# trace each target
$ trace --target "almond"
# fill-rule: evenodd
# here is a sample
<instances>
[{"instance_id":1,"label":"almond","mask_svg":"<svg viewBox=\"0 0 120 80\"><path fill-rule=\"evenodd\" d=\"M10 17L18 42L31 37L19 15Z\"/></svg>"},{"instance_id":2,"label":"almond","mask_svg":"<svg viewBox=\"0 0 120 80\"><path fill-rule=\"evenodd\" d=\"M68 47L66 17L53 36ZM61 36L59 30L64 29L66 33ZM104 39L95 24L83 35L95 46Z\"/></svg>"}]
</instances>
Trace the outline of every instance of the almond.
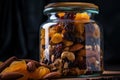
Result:
<instances>
[{"instance_id":1,"label":"almond","mask_svg":"<svg viewBox=\"0 0 120 80\"><path fill-rule=\"evenodd\" d=\"M70 49L70 51L77 51L83 48L83 45L81 44L77 44L73 45Z\"/></svg>"},{"instance_id":2,"label":"almond","mask_svg":"<svg viewBox=\"0 0 120 80\"><path fill-rule=\"evenodd\" d=\"M5 62L0 65L0 72L1 72L7 67L14 61L18 59L14 56L12 57L11 57L5 61Z\"/></svg>"},{"instance_id":3,"label":"almond","mask_svg":"<svg viewBox=\"0 0 120 80\"><path fill-rule=\"evenodd\" d=\"M23 77L23 74L22 74L18 72L6 72L8 73L4 73L0 74L0 80L15 80Z\"/></svg>"},{"instance_id":4,"label":"almond","mask_svg":"<svg viewBox=\"0 0 120 80\"><path fill-rule=\"evenodd\" d=\"M42 78L45 79L49 79L58 78L62 75L61 74L60 72L51 72L49 73Z\"/></svg>"}]
</instances>

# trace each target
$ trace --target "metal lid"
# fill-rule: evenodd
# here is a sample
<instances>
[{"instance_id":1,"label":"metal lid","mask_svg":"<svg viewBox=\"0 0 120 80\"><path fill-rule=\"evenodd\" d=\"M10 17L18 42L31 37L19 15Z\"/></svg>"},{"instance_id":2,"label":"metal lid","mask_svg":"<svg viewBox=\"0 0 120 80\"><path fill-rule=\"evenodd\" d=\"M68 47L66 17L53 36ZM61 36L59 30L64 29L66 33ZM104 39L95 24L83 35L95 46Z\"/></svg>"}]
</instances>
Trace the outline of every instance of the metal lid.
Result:
<instances>
[{"instance_id":1,"label":"metal lid","mask_svg":"<svg viewBox=\"0 0 120 80\"><path fill-rule=\"evenodd\" d=\"M94 4L90 3L80 2L58 2L56 3L51 3L45 6L44 13L52 12L63 11L78 11L89 10L98 11L98 6Z\"/></svg>"}]
</instances>

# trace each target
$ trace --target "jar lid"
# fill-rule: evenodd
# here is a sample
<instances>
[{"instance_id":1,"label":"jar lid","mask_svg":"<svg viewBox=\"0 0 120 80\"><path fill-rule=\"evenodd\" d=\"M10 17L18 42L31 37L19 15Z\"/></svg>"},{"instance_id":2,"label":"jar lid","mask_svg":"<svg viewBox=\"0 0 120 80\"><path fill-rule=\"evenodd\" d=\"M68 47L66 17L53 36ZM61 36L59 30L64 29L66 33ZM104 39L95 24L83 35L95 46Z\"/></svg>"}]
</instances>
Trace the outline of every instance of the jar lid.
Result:
<instances>
[{"instance_id":1,"label":"jar lid","mask_svg":"<svg viewBox=\"0 0 120 80\"><path fill-rule=\"evenodd\" d=\"M76 11L76 12L80 11L81 12L87 10L91 11L93 13L98 13L98 6L94 4L90 3L80 2L58 2L56 3L51 3L45 6L44 12L45 14L51 12L64 11Z\"/></svg>"}]
</instances>

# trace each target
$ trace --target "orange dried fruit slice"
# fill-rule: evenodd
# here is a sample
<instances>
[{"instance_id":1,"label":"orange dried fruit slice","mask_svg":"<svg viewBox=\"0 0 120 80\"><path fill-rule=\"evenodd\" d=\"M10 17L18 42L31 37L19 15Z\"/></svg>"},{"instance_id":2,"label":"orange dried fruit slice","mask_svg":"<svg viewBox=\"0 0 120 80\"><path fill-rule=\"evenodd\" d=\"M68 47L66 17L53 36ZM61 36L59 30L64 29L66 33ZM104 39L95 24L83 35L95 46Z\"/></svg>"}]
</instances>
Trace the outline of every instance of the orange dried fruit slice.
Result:
<instances>
[{"instance_id":1,"label":"orange dried fruit slice","mask_svg":"<svg viewBox=\"0 0 120 80\"><path fill-rule=\"evenodd\" d=\"M50 69L46 67L42 66L41 66L39 67L38 67L34 73L35 74L32 74L33 77L37 79L42 79L46 74L50 73Z\"/></svg>"},{"instance_id":2,"label":"orange dried fruit slice","mask_svg":"<svg viewBox=\"0 0 120 80\"><path fill-rule=\"evenodd\" d=\"M75 20L89 20L90 18L90 16L85 12L83 13L77 13L75 17Z\"/></svg>"},{"instance_id":3,"label":"orange dried fruit slice","mask_svg":"<svg viewBox=\"0 0 120 80\"><path fill-rule=\"evenodd\" d=\"M3 70L2 73L13 72L19 72L23 74L25 76L17 80L27 80L27 79L29 75L27 71L27 68L25 60L20 60L22 61L13 61L10 65L10 66Z\"/></svg>"},{"instance_id":4,"label":"orange dried fruit slice","mask_svg":"<svg viewBox=\"0 0 120 80\"><path fill-rule=\"evenodd\" d=\"M49 29L49 37L52 37L57 31L55 27L53 27Z\"/></svg>"},{"instance_id":5,"label":"orange dried fruit slice","mask_svg":"<svg viewBox=\"0 0 120 80\"><path fill-rule=\"evenodd\" d=\"M5 72L17 72L15 71L21 72L26 70L27 66L26 67L26 63L23 59L22 61L13 61L10 65L9 67L2 71Z\"/></svg>"},{"instance_id":6,"label":"orange dried fruit slice","mask_svg":"<svg viewBox=\"0 0 120 80\"><path fill-rule=\"evenodd\" d=\"M61 34L59 33L55 33L51 39L52 42L54 43L58 43L62 42L63 39Z\"/></svg>"},{"instance_id":7,"label":"orange dried fruit slice","mask_svg":"<svg viewBox=\"0 0 120 80\"><path fill-rule=\"evenodd\" d=\"M63 12L59 12L58 15L60 18L64 16L66 14Z\"/></svg>"}]
</instances>

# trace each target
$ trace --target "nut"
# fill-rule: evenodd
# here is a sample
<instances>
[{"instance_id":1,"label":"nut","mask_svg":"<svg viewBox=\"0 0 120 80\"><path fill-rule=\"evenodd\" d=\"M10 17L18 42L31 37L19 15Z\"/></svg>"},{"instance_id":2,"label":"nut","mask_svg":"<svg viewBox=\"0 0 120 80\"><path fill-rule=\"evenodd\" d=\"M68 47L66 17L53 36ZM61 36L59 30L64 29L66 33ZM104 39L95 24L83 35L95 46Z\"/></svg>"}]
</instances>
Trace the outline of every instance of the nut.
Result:
<instances>
[{"instance_id":1,"label":"nut","mask_svg":"<svg viewBox=\"0 0 120 80\"><path fill-rule=\"evenodd\" d=\"M68 68L68 62L65 62L63 68Z\"/></svg>"},{"instance_id":2,"label":"nut","mask_svg":"<svg viewBox=\"0 0 120 80\"><path fill-rule=\"evenodd\" d=\"M70 51L77 51L83 48L84 46L80 44L77 44L73 45L70 49Z\"/></svg>"},{"instance_id":3,"label":"nut","mask_svg":"<svg viewBox=\"0 0 120 80\"><path fill-rule=\"evenodd\" d=\"M12 57L11 57L5 61L5 62L0 65L0 72L1 72L7 67L14 61L18 59L14 56Z\"/></svg>"},{"instance_id":4,"label":"nut","mask_svg":"<svg viewBox=\"0 0 120 80\"><path fill-rule=\"evenodd\" d=\"M65 46L69 46L73 45L73 42L72 41L64 40L64 42Z\"/></svg>"},{"instance_id":5,"label":"nut","mask_svg":"<svg viewBox=\"0 0 120 80\"><path fill-rule=\"evenodd\" d=\"M97 51L89 50L82 49L82 51L81 49L78 55L80 56L84 56L89 57L96 56L97 53L95 52Z\"/></svg>"},{"instance_id":6,"label":"nut","mask_svg":"<svg viewBox=\"0 0 120 80\"><path fill-rule=\"evenodd\" d=\"M23 77L24 75L18 72L8 72L0 74L0 80L15 80Z\"/></svg>"},{"instance_id":7,"label":"nut","mask_svg":"<svg viewBox=\"0 0 120 80\"><path fill-rule=\"evenodd\" d=\"M82 69L84 70L80 70L77 66L76 68L71 68L70 70L70 74L73 75L79 75L87 73L86 72L86 70Z\"/></svg>"},{"instance_id":8,"label":"nut","mask_svg":"<svg viewBox=\"0 0 120 80\"><path fill-rule=\"evenodd\" d=\"M69 47L65 47L64 50L65 51L69 51Z\"/></svg>"},{"instance_id":9,"label":"nut","mask_svg":"<svg viewBox=\"0 0 120 80\"><path fill-rule=\"evenodd\" d=\"M42 78L45 79L49 79L58 78L62 75L61 74L60 72L51 72L49 73Z\"/></svg>"},{"instance_id":10,"label":"nut","mask_svg":"<svg viewBox=\"0 0 120 80\"><path fill-rule=\"evenodd\" d=\"M65 51L63 53L62 51L61 58L61 59L65 59L66 57L69 61L73 62L75 60L75 56L73 52Z\"/></svg>"},{"instance_id":11,"label":"nut","mask_svg":"<svg viewBox=\"0 0 120 80\"><path fill-rule=\"evenodd\" d=\"M53 62L55 63L50 64L50 67L52 71L56 71L56 70L60 72L62 71L62 68L63 64L61 59L57 59Z\"/></svg>"}]
</instances>

